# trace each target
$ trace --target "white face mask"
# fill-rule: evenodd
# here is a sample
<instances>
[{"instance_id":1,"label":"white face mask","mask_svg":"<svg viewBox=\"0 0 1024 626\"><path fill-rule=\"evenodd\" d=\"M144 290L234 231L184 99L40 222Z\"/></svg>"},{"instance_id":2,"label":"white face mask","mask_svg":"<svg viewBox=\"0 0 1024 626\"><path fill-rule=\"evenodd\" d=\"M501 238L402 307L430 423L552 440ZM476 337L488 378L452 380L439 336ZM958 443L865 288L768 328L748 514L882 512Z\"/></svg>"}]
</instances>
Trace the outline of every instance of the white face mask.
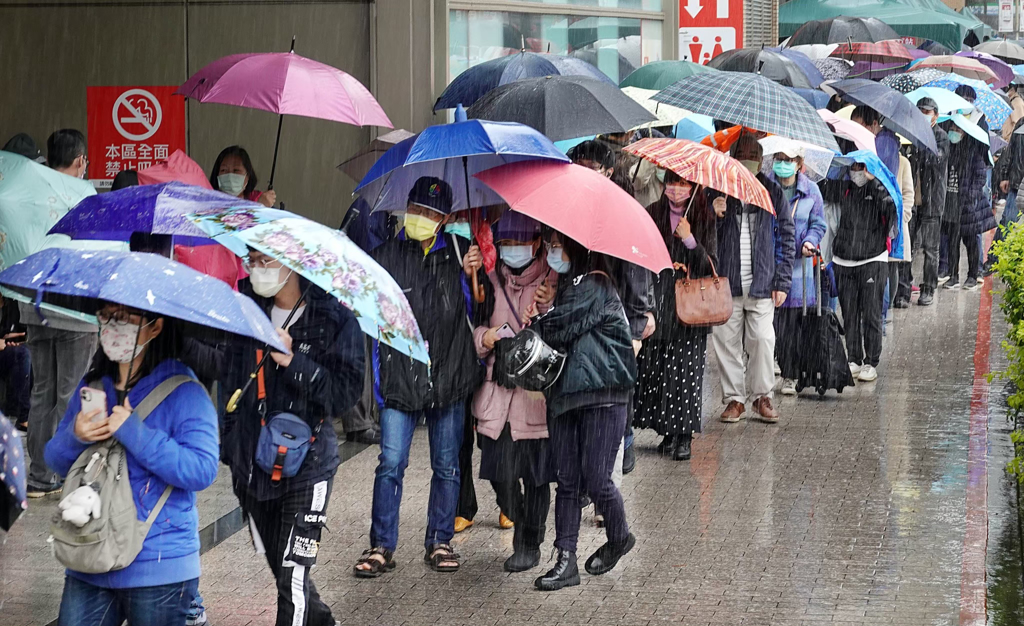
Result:
<instances>
[{"instance_id":1,"label":"white face mask","mask_svg":"<svg viewBox=\"0 0 1024 626\"><path fill-rule=\"evenodd\" d=\"M254 267L250 272L250 281L254 292L263 297L274 297L283 287L291 273L290 269L282 280L281 273L282 267L273 268L263 267Z\"/></svg>"},{"instance_id":2,"label":"white face mask","mask_svg":"<svg viewBox=\"0 0 1024 626\"><path fill-rule=\"evenodd\" d=\"M868 181L868 174L866 170L862 170L856 171L850 170L850 176L851 180L855 185L859 187L863 187Z\"/></svg>"},{"instance_id":3,"label":"white face mask","mask_svg":"<svg viewBox=\"0 0 1024 626\"><path fill-rule=\"evenodd\" d=\"M141 345L136 345L141 328L138 324L120 324L112 322L100 325L100 344L107 357L115 363L130 363L139 352L150 340Z\"/></svg>"},{"instance_id":4,"label":"white face mask","mask_svg":"<svg viewBox=\"0 0 1024 626\"><path fill-rule=\"evenodd\" d=\"M230 195L237 196L244 190L246 182L246 176L232 173L219 174L217 179L219 190Z\"/></svg>"}]
</instances>

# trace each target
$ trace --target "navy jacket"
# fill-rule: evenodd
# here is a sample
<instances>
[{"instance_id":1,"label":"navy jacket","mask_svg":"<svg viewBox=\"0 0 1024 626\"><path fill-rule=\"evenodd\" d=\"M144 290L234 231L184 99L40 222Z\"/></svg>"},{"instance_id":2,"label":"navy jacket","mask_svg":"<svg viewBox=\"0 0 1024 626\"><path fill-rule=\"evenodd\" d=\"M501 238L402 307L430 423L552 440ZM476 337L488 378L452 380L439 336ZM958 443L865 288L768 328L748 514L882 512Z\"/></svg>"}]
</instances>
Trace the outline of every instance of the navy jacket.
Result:
<instances>
[{"instance_id":1,"label":"navy jacket","mask_svg":"<svg viewBox=\"0 0 1024 626\"><path fill-rule=\"evenodd\" d=\"M355 405L364 387L365 357L363 336L355 316L332 296L315 286L308 290L304 312L289 330L292 340L293 360L287 368L282 368L269 358L264 367L266 394L265 413L268 417L279 412L292 413L305 420L314 430L322 424L298 474L275 485L271 484L270 475L255 464L255 450L260 431L262 411L257 397L258 385L254 382L240 401L236 412L227 414L225 421L224 453L232 469L236 490L243 488L260 500L279 498L287 492L331 477L340 463L337 438L331 420ZM228 395L242 387L257 363L256 350L266 348L256 341L239 339L228 347L225 372ZM269 316L274 300L255 295L247 279L240 284L240 290L254 300ZM306 288L306 280L301 278L302 289Z\"/></svg>"},{"instance_id":2,"label":"navy jacket","mask_svg":"<svg viewBox=\"0 0 1024 626\"><path fill-rule=\"evenodd\" d=\"M753 298L770 298L773 291L788 293L792 279L793 252L795 244L794 225L781 187L762 173L758 173L757 178L768 191L773 201L776 217L759 208L755 209L754 229L752 233L753 255L753 280L748 295ZM742 286L740 274L740 222L745 205L736 198L728 197L726 216L717 219L717 257L719 264L719 274L729 279L733 297L742 296ZM722 193L711 190L707 197L709 204Z\"/></svg>"},{"instance_id":3,"label":"navy jacket","mask_svg":"<svg viewBox=\"0 0 1024 626\"><path fill-rule=\"evenodd\" d=\"M996 228L997 224L991 209L989 198L985 191L987 172L986 146L969 136L965 136L958 145L961 149L957 164L959 171L960 228L962 236L973 236Z\"/></svg>"}]
</instances>

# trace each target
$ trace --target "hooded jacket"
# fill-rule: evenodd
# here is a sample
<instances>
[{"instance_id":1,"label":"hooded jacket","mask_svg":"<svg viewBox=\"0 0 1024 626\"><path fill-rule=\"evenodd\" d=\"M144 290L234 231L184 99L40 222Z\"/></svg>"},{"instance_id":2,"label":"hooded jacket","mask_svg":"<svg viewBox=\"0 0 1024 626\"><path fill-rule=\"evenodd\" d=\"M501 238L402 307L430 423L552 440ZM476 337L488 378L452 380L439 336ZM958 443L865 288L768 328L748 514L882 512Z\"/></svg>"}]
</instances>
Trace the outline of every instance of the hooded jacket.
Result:
<instances>
[{"instance_id":1,"label":"hooded jacket","mask_svg":"<svg viewBox=\"0 0 1024 626\"><path fill-rule=\"evenodd\" d=\"M961 152L957 162L959 173L959 208L960 230L962 236L973 236L996 228L997 223L991 209L989 198L985 191L987 179L987 147L972 137L966 136L960 141Z\"/></svg>"},{"instance_id":2,"label":"hooded jacket","mask_svg":"<svg viewBox=\"0 0 1024 626\"><path fill-rule=\"evenodd\" d=\"M254 383L240 400L237 411L226 415L224 436L225 455L232 469L236 490L242 487L259 500L278 498L285 493L331 477L340 463L332 420L354 405L362 392L365 372L365 355L362 334L355 316L332 296L315 286L308 288L306 279L300 279L300 286L306 292L304 312L288 330L292 340L293 359L287 368L282 368L269 358L263 368L266 395L264 412L258 397L258 384ZM279 412L291 413L306 421L317 434L298 474L273 485L270 475L255 464L255 453L263 415L269 417ZM241 388L257 364L257 349L265 349L264 345L250 339L238 339L228 346L225 361L228 393ZM240 284L241 291L253 299L269 317L274 301L254 294L248 278Z\"/></svg>"},{"instance_id":3,"label":"hooded jacket","mask_svg":"<svg viewBox=\"0 0 1024 626\"><path fill-rule=\"evenodd\" d=\"M213 484L218 472L218 424L216 411L206 391L200 384L188 382L178 387L142 421L133 413L113 435L126 449L127 468L138 519L144 522L169 484L175 487L151 528L136 559L126 568L102 574L87 574L68 570L67 574L98 587L109 588L134 588L176 583L200 577L198 518L195 494ZM83 380L71 397L64 417L45 449L46 465L64 477L79 456L90 446L74 436L74 424L81 407L79 391L87 383ZM138 406L149 392L165 380L176 375L194 376L191 370L179 361L169 358L159 364L129 391L127 399L131 406ZM117 398L113 380L107 376L101 381L106 394L108 407L116 406Z\"/></svg>"},{"instance_id":4,"label":"hooded jacket","mask_svg":"<svg viewBox=\"0 0 1024 626\"><path fill-rule=\"evenodd\" d=\"M793 261L791 287L783 307L802 307L804 292L808 297L808 305L813 305L816 301L815 291L813 287L813 276L809 270L806 277L804 270L810 268L802 253L804 244L809 243L818 249L825 234L827 226L825 219L822 195L818 187L803 174L797 173L794 196L787 209L794 226L794 246L791 251ZM771 173L768 178L777 182L775 174ZM804 280L811 281L809 285L802 284Z\"/></svg>"},{"instance_id":5,"label":"hooded jacket","mask_svg":"<svg viewBox=\"0 0 1024 626\"><path fill-rule=\"evenodd\" d=\"M856 262L869 260L879 256L888 251L888 233L898 216L896 205L888 191L878 178L868 180L864 187L859 187L849 180L831 180L823 183L824 196L840 206L840 220L833 244L833 258Z\"/></svg>"}]
</instances>

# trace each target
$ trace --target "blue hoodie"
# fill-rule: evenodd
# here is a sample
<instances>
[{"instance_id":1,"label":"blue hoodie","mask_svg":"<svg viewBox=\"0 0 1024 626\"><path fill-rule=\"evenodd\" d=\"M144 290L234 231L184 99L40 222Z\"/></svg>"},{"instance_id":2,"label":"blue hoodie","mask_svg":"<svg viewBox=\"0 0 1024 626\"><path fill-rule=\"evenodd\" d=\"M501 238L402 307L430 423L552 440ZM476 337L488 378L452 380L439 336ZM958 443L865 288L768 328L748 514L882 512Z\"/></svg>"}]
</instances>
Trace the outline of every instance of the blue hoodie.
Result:
<instances>
[{"instance_id":1,"label":"blue hoodie","mask_svg":"<svg viewBox=\"0 0 1024 626\"><path fill-rule=\"evenodd\" d=\"M67 574L92 585L104 588L133 588L177 583L197 578L200 574L198 523L195 493L209 487L217 476L219 452L217 414L203 386L195 383L187 383L180 386L143 421L133 413L113 435L126 449L127 465L139 521L144 521L169 483L175 487L152 527L136 560L126 568L103 574L87 574L68 570ZM70 400L65 416L45 450L46 463L55 471L65 477L75 461L89 446L74 435L74 421L80 410L80 397L77 389ZM137 406L149 392L167 378L181 374L194 377L192 371L178 360L168 359L156 366L150 374L142 378L128 394L130 405ZM116 405L116 393L112 379L104 376L102 383L107 394L107 407Z\"/></svg>"}]
</instances>

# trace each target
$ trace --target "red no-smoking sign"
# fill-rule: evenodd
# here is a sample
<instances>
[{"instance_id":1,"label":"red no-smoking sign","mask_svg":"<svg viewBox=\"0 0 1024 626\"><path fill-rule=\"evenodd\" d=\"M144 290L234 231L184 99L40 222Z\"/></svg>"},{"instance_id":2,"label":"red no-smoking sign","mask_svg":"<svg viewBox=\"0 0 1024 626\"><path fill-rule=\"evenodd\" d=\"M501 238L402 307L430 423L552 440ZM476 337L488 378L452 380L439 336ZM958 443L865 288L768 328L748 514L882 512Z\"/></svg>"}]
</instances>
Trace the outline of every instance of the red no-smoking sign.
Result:
<instances>
[{"instance_id":1,"label":"red no-smoking sign","mask_svg":"<svg viewBox=\"0 0 1024 626\"><path fill-rule=\"evenodd\" d=\"M177 86L124 86L120 87L87 87L89 166L88 176L98 187L108 186L117 173L124 170L143 170L165 159L177 149L185 150L185 109L184 98L172 95Z\"/></svg>"}]
</instances>

